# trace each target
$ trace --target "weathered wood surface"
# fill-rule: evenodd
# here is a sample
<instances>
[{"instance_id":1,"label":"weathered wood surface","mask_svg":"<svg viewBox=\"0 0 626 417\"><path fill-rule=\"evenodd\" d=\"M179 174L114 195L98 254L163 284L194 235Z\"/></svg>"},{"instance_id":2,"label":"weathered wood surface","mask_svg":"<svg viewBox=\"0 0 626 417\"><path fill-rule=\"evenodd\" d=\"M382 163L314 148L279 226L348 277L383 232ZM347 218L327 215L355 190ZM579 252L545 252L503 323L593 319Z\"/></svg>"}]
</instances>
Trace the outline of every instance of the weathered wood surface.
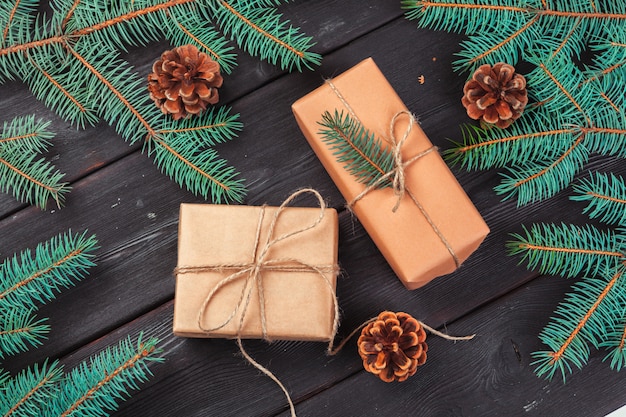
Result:
<instances>
[{"instance_id":1,"label":"weathered wood surface","mask_svg":"<svg viewBox=\"0 0 626 417\"><path fill-rule=\"evenodd\" d=\"M590 364L570 377L566 385L559 380L547 381L534 376L530 353L544 348L536 337L573 281L554 277L540 277L506 255L504 246L509 234L532 222L585 222L581 204L569 202L567 192L545 202L518 209L513 201L501 202L492 189L500 179L498 171L470 172L453 168L457 178L493 230L481 247L458 271L413 292L404 289L356 219L342 209L342 198L300 132L290 111L291 103L319 85L323 78L338 74L371 55L412 112L416 113L432 142L444 150L461 135L458 126L468 120L459 101L464 79L450 69L461 36L417 29L415 24L403 18L399 1L351 0L341 1L293 2L282 7L284 14L319 42L314 49L324 55L323 65L315 71L287 74L240 51L238 68L226 79L221 100L239 113L245 126L238 139L218 146L220 154L241 172L250 190L244 204L278 204L298 187L310 186L319 190L340 213L339 260L344 271L337 290L342 316L339 338L381 310L407 311L434 327L446 327L451 334L478 333L475 341L454 343L431 337L429 361L415 376L403 384L384 384L363 370L353 343L337 356L328 358L321 343L245 341L247 351L284 381L302 416L382 415L386 416L497 415L602 416L626 403L621 387L621 376L602 362L603 352L593 352ZM14 81L0 86L0 110L3 120L34 112L39 117L52 120L57 135L49 155L73 184L65 208L44 211L18 203L10 195L0 194L0 256L4 258L68 229L90 231L98 236L97 265L88 278L40 309L38 316L48 317L52 330L43 347L6 359L2 366L13 373L46 357L60 358L67 368L126 336L140 333L161 338L166 362L152 366L154 377L122 405L116 416L286 415L287 406L281 389L242 359L233 341L181 339L171 334L179 203L201 201L165 177L138 146L130 147L106 125L77 132L34 99L26 87ZM125 56L144 77L164 45L133 49ZM626 174L623 161L596 157L589 166Z\"/></svg>"}]
</instances>

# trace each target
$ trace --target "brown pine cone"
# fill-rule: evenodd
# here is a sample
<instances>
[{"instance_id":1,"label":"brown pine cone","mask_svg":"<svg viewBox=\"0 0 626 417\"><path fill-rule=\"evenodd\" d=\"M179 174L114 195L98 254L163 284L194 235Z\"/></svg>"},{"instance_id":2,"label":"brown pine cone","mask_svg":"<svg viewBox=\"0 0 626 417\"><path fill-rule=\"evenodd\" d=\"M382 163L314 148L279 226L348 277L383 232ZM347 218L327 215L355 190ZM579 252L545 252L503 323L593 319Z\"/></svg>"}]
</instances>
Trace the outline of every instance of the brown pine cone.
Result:
<instances>
[{"instance_id":1,"label":"brown pine cone","mask_svg":"<svg viewBox=\"0 0 626 417\"><path fill-rule=\"evenodd\" d=\"M153 72L148 75L148 89L151 97L163 113L172 115L175 120L188 117L192 114L198 115L210 104L215 104L219 101L218 88L222 86L223 79L220 73L220 66L206 54L200 51L193 45L186 45L163 52L160 59L153 64Z\"/></svg>"},{"instance_id":2,"label":"brown pine cone","mask_svg":"<svg viewBox=\"0 0 626 417\"><path fill-rule=\"evenodd\" d=\"M426 353L428 349L425 331L419 322L407 313L385 311L380 313L376 320L368 324L362 331L357 343L360 356L363 360L364 367L367 371L377 375L380 379L386 382L399 381L404 381L416 372L417 367L425 363L427 357Z\"/></svg>"},{"instance_id":3,"label":"brown pine cone","mask_svg":"<svg viewBox=\"0 0 626 417\"><path fill-rule=\"evenodd\" d=\"M520 74L516 74L513 66L503 63L498 63L493 66L486 64L479 67L464 87L464 95L461 101L466 108L468 116L476 120L482 119L485 123L494 124L501 128L506 128L515 120L520 117L528 101L525 78Z\"/></svg>"}]
</instances>

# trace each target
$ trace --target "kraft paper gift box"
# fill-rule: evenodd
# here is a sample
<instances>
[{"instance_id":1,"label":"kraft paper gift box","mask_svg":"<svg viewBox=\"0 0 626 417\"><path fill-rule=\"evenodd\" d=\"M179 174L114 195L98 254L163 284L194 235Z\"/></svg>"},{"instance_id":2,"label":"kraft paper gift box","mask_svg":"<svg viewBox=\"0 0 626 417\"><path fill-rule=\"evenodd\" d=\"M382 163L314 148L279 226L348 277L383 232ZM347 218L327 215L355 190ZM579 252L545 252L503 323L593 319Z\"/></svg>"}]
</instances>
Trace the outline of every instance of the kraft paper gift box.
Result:
<instances>
[{"instance_id":1,"label":"kraft paper gift box","mask_svg":"<svg viewBox=\"0 0 626 417\"><path fill-rule=\"evenodd\" d=\"M181 204L180 210L178 252L173 329L175 335L186 337L258 338L289 340L328 341L333 337L336 276L338 228L337 212L333 209L324 209L321 221L315 226L270 245L261 267L262 290L267 334L263 334L258 288L254 282L249 283L251 292L243 292L249 272L244 271L265 248L272 221L278 208L274 207L231 206L204 204ZM272 236L276 238L308 227L321 217L320 208L298 207L285 207L276 221ZM203 327L199 326L198 318L203 304L214 290L201 317ZM241 317L245 306L243 322Z\"/></svg>"},{"instance_id":2,"label":"kraft paper gift box","mask_svg":"<svg viewBox=\"0 0 626 417\"><path fill-rule=\"evenodd\" d=\"M392 212L398 198L391 187L368 191L351 206L355 214L399 278L408 289L419 288L435 278L452 272L476 250L489 232L488 227L438 152L430 152L432 144L418 124L413 122L409 135L400 150L404 162L424 152L426 154L405 167L405 193L397 210ZM370 57L293 103L292 109L298 124L307 140L347 202L352 202L367 188L343 168L344 164L337 161L334 151L322 139L320 122L324 112L353 114L369 131L384 139L381 146L389 147L390 123L398 114L393 125L394 136L399 139L406 133L410 123L406 107L373 60ZM409 192L415 197L416 203L408 196Z\"/></svg>"}]
</instances>

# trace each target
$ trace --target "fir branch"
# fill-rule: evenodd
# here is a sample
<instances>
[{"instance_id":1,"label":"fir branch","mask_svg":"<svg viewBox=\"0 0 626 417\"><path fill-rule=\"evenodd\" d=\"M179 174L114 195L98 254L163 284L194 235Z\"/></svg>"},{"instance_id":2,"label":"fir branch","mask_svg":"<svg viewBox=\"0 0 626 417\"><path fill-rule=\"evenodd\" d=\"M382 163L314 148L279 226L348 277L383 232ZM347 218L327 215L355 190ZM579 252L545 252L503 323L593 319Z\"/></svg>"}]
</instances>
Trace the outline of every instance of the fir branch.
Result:
<instances>
[{"instance_id":1,"label":"fir branch","mask_svg":"<svg viewBox=\"0 0 626 417\"><path fill-rule=\"evenodd\" d=\"M619 371L626 365L626 325L623 317L619 326L612 329L607 329L604 338L605 340L600 343L599 347L607 349L609 352L603 360L605 361L610 359L610 368Z\"/></svg>"},{"instance_id":2,"label":"fir branch","mask_svg":"<svg viewBox=\"0 0 626 417\"><path fill-rule=\"evenodd\" d=\"M69 53L77 60L78 64L84 67L92 75L86 81L88 90L101 98L98 114L114 127L119 134L130 143L134 143L142 138L155 136L153 125L161 115L157 108L152 104L148 102L144 83L126 62L116 58L117 54L113 51L97 45L79 43L76 48L68 48Z\"/></svg>"},{"instance_id":3,"label":"fir branch","mask_svg":"<svg viewBox=\"0 0 626 417\"><path fill-rule=\"evenodd\" d=\"M590 225L583 227L573 225L535 224L529 230L524 227L524 234L511 234L514 240L506 244L510 255L522 255L520 262L526 261L528 269L535 270L542 274L559 275L566 277L572 277L583 274L592 276L613 270L626 260L626 242L616 239L615 233L611 231L601 231Z\"/></svg>"},{"instance_id":4,"label":"fir branch","mask_svg":"<svg viewBox=\"0 0 626 417\"><path fill-rule=\"evenodd\" d=\"M152 362L161 362L163 358L157 357L162 351L155 346L159 341L153 337L143 342L141 334L135 345L129 338L120 341L117 346L110 347L96 356L91 358L88 365L84 362L70 373L57 395L49 399L45 415L64 417L72 415L107 415L107 411L112 411L118 408L118 401L123 400L128 396L128 389L138 389L138 383L145 382L152 373L147 365Z\"/></svg>"},{"instance_id":5,"label":"fir branch","mask_svg":"<svg viewBox=\"0 0 626 417\"><path fill-rule=\"evenodd\" d=\"M218 108L212 108L205 111L199 116L176 121L168 119L164 119L161 125L155 132L157 136L163 139L168 143L175 140L175 137L180 137L179 140L186 142L193 142L199 147L213 146L233 139L237 136L237 132L242 131L243 125L239 120L239 114L230 114L231 109L223 106Z\"/></svg>"},{"instance_id":6,"label":"fir branch","mask_svg":"<svg viewBox=\"0 0 626 417\"><path fill-rule=\"evenodd\" d=\"M394 168L394 159L390 150L381 147L382 141L376 138L375 134L369 131L356 120L352 119L349 114L335 111L333 116L327 110L322 116L322 120L318 123L321 127L319 132L322 137L323 142L327 144L339 162L344 164L344 169L356 178L358 182L363 183L369 186L378 183L377 187L382 188L391 186L391 179L378 184L379 179Z\"/></svg>"},{"instance_id":7,"label":"fir branch","mask_svg":"<svg viewBox=\"0 0 626 417\"><path fill-rule=\"evenodd\" d=\"M0 76L4 76L8 79L13 79L25 71L25 67L30 66L29 56L31 52L38 54L50 56L63 56L63 45L67 42L67 38L55 32L51 22L45 15L37 14L35 19L21 19L15 23L15 30L16 38L14 43L5 47L0 47L0 69L2 69Z\"/></svg>"},{"instance_id":8,"label":"fir branch","mask_svg":"<svg viewBox=\"0 0 626 417\"><path fill-rule=\"evenodd\" d=\"M557 118L550 119L548 113L543 109L536 109L527 112L515 123L505 130L496 128L490 129L485 129L472 125L465 125L461 127L463 141L455 143L455 146L443 152L444 158L452 164L458 164L469 170L497 168L513 165L522 165L543 158L551 158L556 159L568 149L578 131L572 127L566 128L559 127L561 119Z\"/></svg>"},{"instance_id":9,"label":"fir branch","mask_svg":"<svg viewBox=\"0 0 626 417\"><path fill-rule=\"evenodd\" d=\"M566 373L571 373L573 365L580 369L587 362L589 354L588 342L598 347L607 329L607 322L615 321L615 312L624 310L626 304L619 294L626 290L623 278L625 268L621 267L611 278L608 282L596 279L586 279L573 286L574 292L567 295L565 301L556 309L556 315L541 333L540 338L551 350L532 353L536 360L532 363L537 366L535 372L540 376L545 376L550 379L558 372L566 379Z\"/></svg>"},{"instance_id":10,"label":"fir branch","mask_svg":"<svg viewBox=\"0 0 626 417\"><path fill-rule=\"evenodd\" d=\"M282 16L273 8L261 7L243 2L229 2L225 0L210 0L207 10L209 17L215 19L220 28L241 46L247 52L282 68L291 71L294 67L301 72L303 66L311 69L321 63L321 55L308 51L314 44L311 38L304 35L286 21L281 20Z\"/></svg>"},{"instance_id":11,"label":"fir branch","mask_svg":"<svg viewBox=\"0 0 626 417\"><path fill-rule=\"evenodd\" d=\"M39 206L41 209L45 209L49 199L55 200L58 207L62 206L65 195L70 189L69 185L60 181L64 175L55 169L53 165L42 159L35 160L37 155L31 152L26 152L18 147L5 147L0 148L0 191L5 192L12 190L12 194L18 200Z\"/></svg>"},{"instance_id":12,"label":"fir branch","mask_svg":"<svg viewBox=\"0 0 626 417\"><path fill-rule=\"evenodd\" d=\"M40 411L42 406L50 401L58 392L58 388L56 384L60 382L63 376L62 369L56 361L48 365L47 361L40 367L37 365L23 371L13 378L7 381L4 385L4 395L0 396L0 413L3 417L18 416L37 416L41 415Z\"/></svg>"},{"instance_id":13,"label":"fir branch","mask_svg":"<svg viewBox=\"0 0 626 417\"><path fill-rule=\"evenodd\" d=\"M54 299L56 293L62 288L68 288L86 276L88 267L94 266L92 253L96 248L97 242L94 235L87 237L86 232L79 234L73 234L69 231L38 245L33 253L29 250L25 250L19 254L5 260L0 266L0 309L5 311L23 308L28 309L35 308L37 303L42 303Z\"/></svg>"},{"instance_id":14,"label":"fir branch","mask_svg":"<svg viewBox=\"0 0 626 417\"><path fill-rule=\"evenodd\" d=\"M523 25L529 19L533 18L532 10L528 7L518 7L519 1L504 0L497 4L481 4L466 0L444 0L430 1L402 0L401 4L403 9L407 10L405 14L408 20L417 20L420 27L457 32L464 31L469 34L488 28L493 21L505 22L509 25L517 24L521 21Z\"/></svg>"},{"instance_id":15,"label":"fir branch","mask_svg":"<svg viewBox=\"0 0 626 417\"><path fill-rule=\"evenodd\" d=\"M0 136L0 157L2 157L3 149L13 149L14 146L26 151L33 152L45 152L50 144L49 140L53 138L55 134L48 130L50 121L36 120L34 115L29 116L17 117L9 121L5 121Z\"/></svg>"},{"instance_id":16,"label":"fir branch","mask_svg":"<svg viewBox=\"0 0 626 417\"><path fill-rule=\"evenodd\" d=\"M607 39L599 39L596 43L592 44L592 48L596 55L591 66L587 68L586 72L587 78L583 83L588 83L607 78L614 82L619 79L623 78L626 73L626 36L621 29L611 33L611 37Z\"/></svg>"},{"instance_id":17,"label":"fir branch","mask_svg":"<svg viewBox=\"0 0 626 417\"><path fill-rule=\"evenodd\" d=\"M32 19L32 12L36 10L38 5L38 0L13 0L0 3L0 48L6 45L10 45L16 42L15 35L16 26L15 22L27 22Z\"/></svg>"},{"instance_id":18,"label":"fir branch","mask_svg":"<svg viewBox=\"0 0 626 417\"><path fill-rule=\"evenodd\" d=\"M5 191L12 189L14 196L19 200L35 204L43 209L50 198L54 199L59 207L62 203L64 196L69 190L67 184L59 182L64 174L54 170L54 166L42 159L35 161L38 153L46 150L54 134L46 130L51 122L36 121L33 115L25 117L18 117L9 122L5 122L0 137L0 190Z\"/></svg>"},{"instance_id":19,"label":"fir branch","mask_svg":"<svg viewBox=\"0 0 626 417\"><path fill-rule=\"evenodd\" d=\"M563 32L569 28L566 27L558 26L554 29L559 32L554 34L555 37L561 41L555 40L555 47L551 50L550 59L553 59L561 54L567 57L575 56L580 59L580 52L584 47L584 38L583 33L585 33L585 26L582 19L578 18L567 22L571 25L567 33Z\"/></svg>"},{"instance_id":20,"label":"fir branch","mask_svg":"<svg viewBox=\"0 0 626 417\"><path fill-rule=\"evenodd\" d=\"M601 20L621 22L626 21L626 11L617 4L610 2L603 3L601 11L590 6L589 0L569 1L558 4L554 8L549 6L544 2L532 1L526 2L527 6L515 0L501 0L493 4L487 4L474 0L433 0L429 1L409 0L402 0L402 7L407 10L406 17L411 20L417 20L421 26L441 30L458 31L462 30L471 33L478 29L487 27L497 18L499 22L509 22L515 19L532 17L536 15L556 21L571 19L579 19L592 22Z\"/></svg>"},{"instance_id":21,"label":"fir branch","mask_svg":"<svg viewBox=\"0 0 626 417\"><path fill-rule=\"evenodd\" d=\"M181 14L173 10L170 17L175 21L175 25L170 25L169 29L166 34L167 39L175 46L180 46L188 44L194 44L201 51L206 53L214 60L220 64L220 70L227 74L231 73L236 64L236 55L232 50L234 48L228 45L228 41L217 32L209 21L200 20L196 14Z\"/></svg>"},{"instance_id":22,"label":"fir branch","mask_svg":"<svg viewBox=\"0 0 626 417\"><path fill-rule=\"evenodd\" d=\"M93 108L88 104L93 98L91 92L86 90L80 83L81 78L76 69L64 63L65 59L60 62L49 56L34 55L30 57L31 65L22 70L20 77L26 81L34 96L55 112L62 118L83 129L86 124L93 126L99 120Z\"/></svg>"},{"instance_id":23,"label":"fir branch","mask_svg":"<svg viewBox=\"0 0 626 417\"><path fill-rule=\"evenodd\" d=\"M555 160L551 161L535 161L516 167L507 168L507 173L502 174L503 178L502 183L494 188L497 194L506 194L505 200L517 195L518 206L524 205L552 197L570 184L574 177L582 168L589 158L589 151L582 143L585 136L581 134L570 145L568 149Z\"/></svg>"},{"instance_id":24,"label":"fir branch","mask_svg":"<svg viewBox=\"0 0 626 417\"><path fill-rule=\"evenodd\" d=\"M0 359L8 356L27 351L29 346L36 347L42 344L42 340L49 331L50 325L44 324L46 318L37 320L32 310L14 309L7 311L3 311L0 317Z\"/></svg>"},{"instance_id":25,"label":"fir branch","mask_svg":"<svg viewBox=\"0 0 626 417\"><path fill-rule=\"evenodd\" d=\"M50 5L53 10L53 16L60 18L60 23L54 25L61 29L61 31L65 31L65 29L69 20L73 15L76 9L81 2L81 0L67 0L63 1L53 1Z\"/></svg>"},{"instance_id":26,"label":"fir branch","mask_svg":"<svg viewBox=\"0 0 626 417\"><path fill-rule=\"evenodd\" d=\"M147 143L149 154L154 156L154 161L161 170L180 185L185 187L193 193L211 199L218 204L223 202L232 201L241 202L245 194L244 180L237 178L239 174L222 159L218 155L214 149L198 150L193 141L186 141L184 135L172 135L168 142L156 137Z\"/></svg>"},{"instance_id":27,"label":"fir branch","mask_svg":"<svg viewBox=\"0 0 626 417\"><path fill-rule=\"evenodd\" d=\"M461 42L461 51L456 55L462 58L454 63L455 70L462 70L466 69L470 71L483 64L487 63L494 64L498 62L518 62L521 51L528 49L532 45L526 40L531 37L526 32L536 29L539 16L535 16L520 27L511 27L504 31L493 32L477 35L471 35L468 40Z\"/></svg>"},{"instance_id":28,"label":"fir branch","mask_svg":"<svg viewBox=\"0 0 626 417\"><path fill-rule=\"evenodd\" d=\"M597 218L604 223L614 225L621 225L626 226L626 184L621 176L616 176L613 174L591 173L589 177L581 180L579 183L574 185L574 191L577 195L570 197L575 201L585 201L589 203L582 212L587 213L593 219Z\"/></svg>"},{"instance_id":29,"label":"fir branch","mask_svg":"<svg viewBox=\"0 0 626 417\"><path fill-rule=\"evenodd\" d=\"M594 125L585 110L591 108L597 98L597 91L593 88L578 88L584 79L583 73L576 68L569 57L559 56L547 61L540 54L529 56L525 58L538 67L528 75L527 88L532 91L534 97L539 101L543 102L546 110L553 114L560 114L561 119L569 119L571 124L580 119L579 123L588 126Z\"/></svg>"},{"instance_id":30,"label":"fir branch","mask_svg":"<svg viewBox=\"0 0 626 417\"><path fill-rule=\"evenodd\" d=\"M170 0L164 1L150 0L136 8L134 2L103 2L96 0L83 0L77 6L66 21L66 32L69 38L93 37L92 43L103 45L111 49L125 49L125 45L144 45L151 41L157 41L161 33L161 28L165 27L162 12L193 3L197 0Z\"/></svg>"}]
</instances>

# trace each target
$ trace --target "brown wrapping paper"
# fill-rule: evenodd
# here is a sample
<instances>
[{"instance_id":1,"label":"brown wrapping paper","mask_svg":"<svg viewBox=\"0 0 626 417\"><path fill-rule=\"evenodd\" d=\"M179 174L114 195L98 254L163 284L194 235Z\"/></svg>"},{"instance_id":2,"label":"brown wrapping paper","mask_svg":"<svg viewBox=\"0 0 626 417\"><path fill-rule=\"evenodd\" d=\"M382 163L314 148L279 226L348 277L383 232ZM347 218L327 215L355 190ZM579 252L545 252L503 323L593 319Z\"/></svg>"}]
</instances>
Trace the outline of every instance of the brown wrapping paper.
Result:
<instances>
[{"instance_id":1,"label":"brown wrapping paper","mask_svg":"<svg viewBox=\"0 0 626 417\"><path fill-rule=\"evenodd\" d=\"M392 188L372 190L354 204L353 209L356 215L394 271L408 289L417 289L436 277L453 272L458 267L449 249L451 248L461 264L476 249L490 231L488 227L437 151L431 152L411 164L405 169L406 187L417 199L441 235L436 234L433 227L409 196L404 196L396 212L392 212L397 199ZM406 107L370 57L332 80L334 87L368 130L376 133L377 137L390 140L390 122L398 112L407 111ZM348 111L339 96L327 83L295 102L292 107L297 122L309 143L346 200L351 203L366 187L345 170L321 138L319 122L324 111ZM401 152L405 161L433 146L418 124L414 124ZM408 117L401 117L394 126L394 136L399 138L403 136L409 124ZM439 236L445 237L446 245Z\"/></svg>"},{"instance_id":2,"label":"brown wrapping paper","mask_svg":"<svg viewBox=\"0 0 626 417\"><path fill-rule=\"evenodd\" d=\"M312 271L262 271L267 335L267 339L327 341L333 337L334 307L336 271L323 273L326 279ZM253 251L261 207L200 204L181 204L180 213L178 251L178 268L219 264L245 264L253 261ZM258 291L254 289L240 330L241 307L225 326L208 334L198 326L198 315L204 301L218 283L234 271L177 273L173 329L175 335L186 337L222 337L263 338ZM304 264L332 268L337 264L338 219L335 209L325 209L323 218L318 225L272 245L267 255L267 260L296 259ZM203 315L203 326L210 329L226 321L239 302L245 279L237 279L225 285L214 294ZM320 215L320 208L286 207L281 213L274 230L274 237L303 228L313 223ZM265 242L272 219L277 207L266 207L260 230L259 241Z\"/></svg>"}]
</instances>

